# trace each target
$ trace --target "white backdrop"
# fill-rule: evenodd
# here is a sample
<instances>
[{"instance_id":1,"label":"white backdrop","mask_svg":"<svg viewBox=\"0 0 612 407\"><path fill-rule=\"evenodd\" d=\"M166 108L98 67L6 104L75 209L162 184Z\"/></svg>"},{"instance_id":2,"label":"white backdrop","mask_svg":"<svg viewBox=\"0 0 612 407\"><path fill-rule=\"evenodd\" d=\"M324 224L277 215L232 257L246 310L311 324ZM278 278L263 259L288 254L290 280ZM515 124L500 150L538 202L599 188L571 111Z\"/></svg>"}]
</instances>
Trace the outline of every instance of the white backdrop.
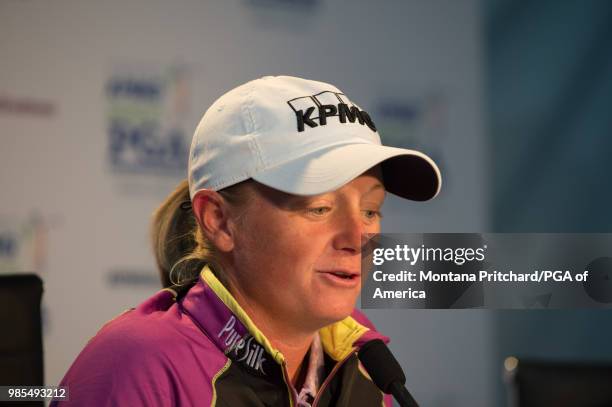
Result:
<instances>
[{"instance_id":1,"label":"white backdrop","mask_svg":"<svg viewBox=\"0 0 612 407\"><path fill-rule=\"evenodd\" d=\"M82 347L104 322L155 292L158 282L148 238L150 213L184 175L182 153L201 115L217 96L240 83L268 74L286 74L332 82L371 114L388 143L423 149L441 163L444 179L442 194L434 201L423 205L390 199L384 209L383 232L478 231L486 230L486 167L482 105L482 76L479 2L475 0L453 1L325 1L235 0L219 2L108 1L104 2L21 0L0 1L0 189L0 267L3 272L37 271L45 280L44 309L45 382L57 384ZM391 336L394 350L408 375L408 387L424 406L489 406L492 401L491 383L498 370L490 365L492 328L486 311L436 311L380 310L368 313L383 332Z\"/></svg>"}]
</instances>

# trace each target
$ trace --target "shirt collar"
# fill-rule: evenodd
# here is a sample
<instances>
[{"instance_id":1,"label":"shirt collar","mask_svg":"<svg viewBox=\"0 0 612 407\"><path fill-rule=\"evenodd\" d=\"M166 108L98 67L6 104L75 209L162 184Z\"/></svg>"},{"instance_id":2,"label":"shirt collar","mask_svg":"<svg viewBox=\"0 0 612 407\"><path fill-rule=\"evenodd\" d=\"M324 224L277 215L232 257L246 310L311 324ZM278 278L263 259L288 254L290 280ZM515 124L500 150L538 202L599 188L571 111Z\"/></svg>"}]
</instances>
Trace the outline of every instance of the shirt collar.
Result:
<instances>
[{"instance_id":1,"label":"shirt collar","mask_svg":"<svg viewBox=\"0 0 612 407\"><path fill-rule=\"evenodd\" d=\"M303 386L300 390L297 399L297 403L298 407L310 407L319 389L321 383L325 377L324 354L319 334L317 332L314 336L310 349L308 362L306 366L308 370L307 371Z\"/></svg>"},{"instance_id":2,"label":"shirt collar","mask_svg":"<svg viewBox=\"0 0 612 407\"><path fill-rule=\"evenodd\" d=\"M201 272L199 280L188 292L182 302L182 307L200 328L219 349L227 355L231 354L242 357L239 353L250 347L246 344L251 338L256 341L275 362L282 365L285 359L282 353L272 345L213 272L207 264ZM322 328L317 335L320 341L321 349L336 361L342 360L356 349L362 343L372 339L379 338L388 343L388 338L359 322L352 315L338 322ZM248 360L252 360L251 356L245 356Z\"/></svg>"}]
</instances>

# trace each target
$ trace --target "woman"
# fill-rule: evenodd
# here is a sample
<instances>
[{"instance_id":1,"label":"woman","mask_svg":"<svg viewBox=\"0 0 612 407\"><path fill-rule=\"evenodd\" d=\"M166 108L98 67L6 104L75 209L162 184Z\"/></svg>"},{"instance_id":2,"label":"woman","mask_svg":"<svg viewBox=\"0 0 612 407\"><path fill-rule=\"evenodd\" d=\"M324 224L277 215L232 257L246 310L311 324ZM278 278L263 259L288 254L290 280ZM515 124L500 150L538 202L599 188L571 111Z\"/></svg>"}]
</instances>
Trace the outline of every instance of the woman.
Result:
<instances>
[{"instance_id":1,"label":"woman","mask_svg":"<svg viewBox=\"0 0 612 407\"><path fill-rule=\"evenodd\" d=\"M81 352L60 385L69 386L70 405L98 405L335 406L391 405L360 365L355 353L363 343L376 338L386 340L354 306L361 284L361 250L370 234L378 233L385 190L408 199L423 201L436 196L441 185L439 170L430 158L416 151L382 146L372 118L332 85L288 76L261 78L238 87L223 95L208 109L197 128L190 148L188 180L182 182L154 214L153 230L154 249L164 285L174 284L106 324Z\"/></svg>"}]
</instances>

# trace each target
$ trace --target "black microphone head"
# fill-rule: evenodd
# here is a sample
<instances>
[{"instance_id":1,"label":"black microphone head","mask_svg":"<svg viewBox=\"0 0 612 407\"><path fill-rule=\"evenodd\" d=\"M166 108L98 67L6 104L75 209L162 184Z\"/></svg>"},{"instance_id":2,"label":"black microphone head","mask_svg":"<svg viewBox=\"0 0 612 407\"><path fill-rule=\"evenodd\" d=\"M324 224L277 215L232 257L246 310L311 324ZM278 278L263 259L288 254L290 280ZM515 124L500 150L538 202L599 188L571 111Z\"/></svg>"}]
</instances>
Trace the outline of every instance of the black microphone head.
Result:
<instances>
[{"instance_id":1,"label":"black microphone head","mask_svg":"<svg viewBox=\"0 0 612 407\"><path fill-rule=\"evenodd\" d=\"M358 352L358 357L375 384L386 394L391 394L391 384L398 381L403 386L406 381L405 376L401 367L389 349L382 340L377 339L367 342Z\"/></svg>"}]
</instances>

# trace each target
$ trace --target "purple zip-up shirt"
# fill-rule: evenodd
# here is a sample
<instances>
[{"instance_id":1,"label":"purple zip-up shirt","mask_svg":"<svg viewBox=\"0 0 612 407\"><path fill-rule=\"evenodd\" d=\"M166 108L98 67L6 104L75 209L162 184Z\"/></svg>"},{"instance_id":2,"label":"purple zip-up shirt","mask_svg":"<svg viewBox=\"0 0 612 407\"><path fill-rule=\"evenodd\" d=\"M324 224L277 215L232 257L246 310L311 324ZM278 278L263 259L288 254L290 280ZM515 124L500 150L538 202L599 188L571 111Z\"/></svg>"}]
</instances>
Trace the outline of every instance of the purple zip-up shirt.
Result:
<instances>
[{"instance_id":1,"label":"purple zip-up shirt","mask_svg":"<svg viewBox=\"0 0 612 407\"><path fill-rule=\"evenodd\" d=\"M50 406L167 406L214 405L217 397L214 381L233 363L239 363L263 377L279 365L284 366L284 356L271 345L208 267L205 267L198 282L179 300L171 289L161 290L135 308L126 311L104 325L77 357L59 385L69 387L69 401L52 402ZM338 361L361 344L376 338L389 340L376 332L363 314L355 310L351 317L318 331L323 349ZM295 389L289 384L293 397L292 405L297 405ZM338 344L344 344L345 349L332 347ZM387 396L384 404L392 406Z\"/></svg>"}]
</instances>

